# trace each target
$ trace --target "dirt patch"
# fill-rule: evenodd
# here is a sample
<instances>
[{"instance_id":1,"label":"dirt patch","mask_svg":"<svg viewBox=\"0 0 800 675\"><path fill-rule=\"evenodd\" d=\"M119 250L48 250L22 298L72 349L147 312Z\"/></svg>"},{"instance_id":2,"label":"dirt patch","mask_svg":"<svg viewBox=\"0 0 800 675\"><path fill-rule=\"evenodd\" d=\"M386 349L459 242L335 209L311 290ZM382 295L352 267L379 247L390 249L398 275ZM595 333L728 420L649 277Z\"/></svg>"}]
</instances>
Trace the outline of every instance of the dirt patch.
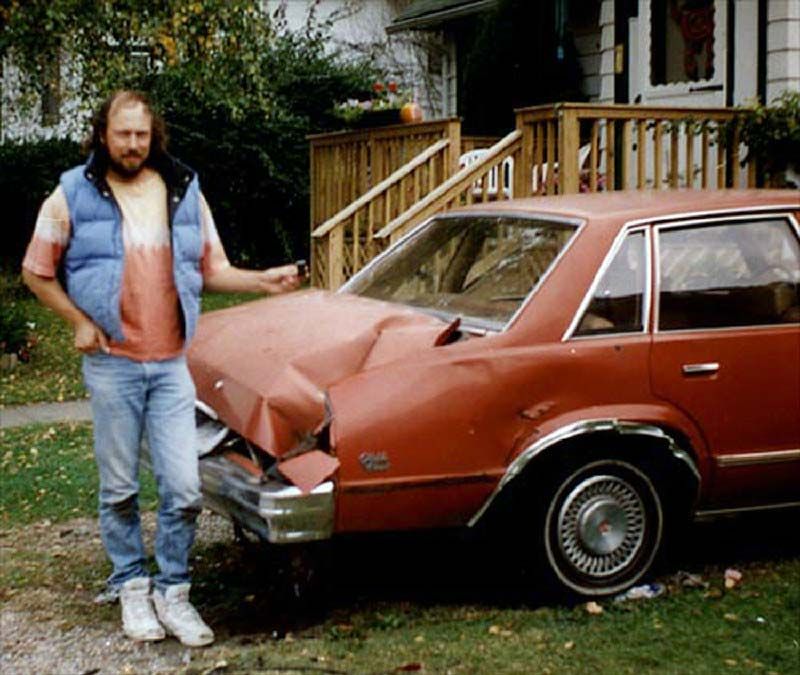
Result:
<instances>
[{"instance_id":1,"label":"dirt patch","mask_svg":"<svg viewBox=\"0 0 800 675\"><path fill-rule=\"evenodd\" d=\"M165 673L189 669L193 659L201 655L204 662L213 657L209 650L189 650L171 638L159 643L139 644L126 639L121 630L118 605L96 605L93 599L103 587L109 568L100 540L96 519L83 518L56 524L45 521L23 528L0 531L0 557L2 561L0 592L0 673ZM233 531L227 521L203 512L199 521L196 549L201 552L209 547L230 544ZM143 532L146 542L152 542L155 528L155 515L146 512L143 516ZM224 638L212 650L224 648Z\"/></svg>"}]
</instances>

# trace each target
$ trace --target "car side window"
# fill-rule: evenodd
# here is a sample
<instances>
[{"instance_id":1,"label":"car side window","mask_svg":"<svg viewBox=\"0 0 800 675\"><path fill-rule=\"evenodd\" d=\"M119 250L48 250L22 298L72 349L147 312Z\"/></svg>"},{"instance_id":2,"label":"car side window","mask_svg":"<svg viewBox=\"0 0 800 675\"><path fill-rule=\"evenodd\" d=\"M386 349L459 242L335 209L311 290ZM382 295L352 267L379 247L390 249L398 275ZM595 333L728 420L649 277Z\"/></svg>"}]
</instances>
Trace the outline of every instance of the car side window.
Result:
<instances>
[{"instance_id":1,"label":"car side window","mask_svg":"<svg viewBox=\"0 0 800 675\"><path fill-rule=\"evenodd\" d=\"M784 218L765 218L756 220L714 223L661 229L658 236L659 267L658 330L674 330L765 325L800 322L800 245L791 224Z\"/></svg>"},{"instance_id":2,"label":"car side window","mask_svg":"<svg viewBox=\"0 0 800 675\"><path fill-rule=\"evenodd\" d=\"M643 328L643 308L646 280L646 239L643 230L628 234L600 280L589 305L582 317L574 334L578 336L633 332L641 332Z\"/></svg>"}]
</instances>

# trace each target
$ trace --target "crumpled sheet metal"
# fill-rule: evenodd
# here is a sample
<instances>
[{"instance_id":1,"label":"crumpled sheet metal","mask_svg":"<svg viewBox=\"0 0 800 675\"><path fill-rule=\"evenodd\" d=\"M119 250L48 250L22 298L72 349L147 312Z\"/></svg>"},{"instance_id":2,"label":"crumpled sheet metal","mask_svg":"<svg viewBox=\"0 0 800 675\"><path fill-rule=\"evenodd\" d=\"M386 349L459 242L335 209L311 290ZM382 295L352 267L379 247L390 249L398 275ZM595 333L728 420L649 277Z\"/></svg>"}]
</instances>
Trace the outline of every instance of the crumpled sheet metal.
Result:
<instances>
[{"instance_id":1,"label":"crumpled sheet metal","mask_svg":"<svg viewBox=\"0 0 800 675\"><path fill-rule=\"evenodd\" d=\"M256 301L203 315L188 354L188 363L197 388L198 398L212 407L226 425L277 458L292 449L306 435L318 430L325 418L324 393L329 387L353 374L391 361L418 354L420 349L440 344L456 329L457 323L448 326L438 319L409 309L351 295L313 290Z\"/></svg>"},{"instance_id":2,"label":"crumpled sheet metal","mask_svg":"<svg viewBox=\"0 0 800 675\"><path fill-rule=\"evenodd\" d=\"M306 494L310 493L313 489L335 473L339 466L339 460L320 450L314 450L283 461L278 464L278 469L281 474Z\"/></svg>"}]
</instances>

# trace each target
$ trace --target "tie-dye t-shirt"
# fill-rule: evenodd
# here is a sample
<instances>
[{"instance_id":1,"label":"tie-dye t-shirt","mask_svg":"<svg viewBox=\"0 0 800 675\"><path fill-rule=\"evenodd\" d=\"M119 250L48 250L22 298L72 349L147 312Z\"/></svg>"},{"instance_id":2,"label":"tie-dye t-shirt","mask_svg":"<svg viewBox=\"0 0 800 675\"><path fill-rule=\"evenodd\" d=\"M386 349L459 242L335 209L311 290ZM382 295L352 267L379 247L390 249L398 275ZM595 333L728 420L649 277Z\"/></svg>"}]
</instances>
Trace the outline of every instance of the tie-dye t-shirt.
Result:
<instances>
[{"instance_id":1,"label":"tie-dye t-shirt","mask_svg":"<svg viewBox=\"0 0 800 675\"><path fill-rule=\"evenodd\" d=\"M166 186L158 173L146 167L132 183L115 180L110 174L107 179L122 215L124 266L120 305L124 342L110 341L111 353L140 361L161 360L175 357L183 351L180 311L172 273L172 258L168 221ZM24 268L42 277L54 278L70 236L70 219L65 196L60 186L43 202L23 263ZM204 278L229 265L208 205L201 196L201 217L203 244L201 267Z\"/></svg>"}]
</instances>

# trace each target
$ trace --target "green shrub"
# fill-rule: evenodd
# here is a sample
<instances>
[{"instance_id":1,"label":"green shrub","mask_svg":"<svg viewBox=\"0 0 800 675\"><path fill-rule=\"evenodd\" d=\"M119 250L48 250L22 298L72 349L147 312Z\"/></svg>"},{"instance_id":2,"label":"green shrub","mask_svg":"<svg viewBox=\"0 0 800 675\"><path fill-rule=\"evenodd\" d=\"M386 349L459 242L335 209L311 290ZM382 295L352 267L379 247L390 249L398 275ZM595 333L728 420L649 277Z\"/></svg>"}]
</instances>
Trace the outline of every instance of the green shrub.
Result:
<instances>
[{"instance_id":1,"label":"green shrub","mask_svg":"<svg viewBox=\"0 0 800 675\"><path fill-rule=\"evenodd\" d=\"M0 296L0 354L16 354L21 361L26 362L30 359L30 350L35 346L35 339L31 333L31 327L28 322L21 305L18 300Z\"/></svg>"},{"instance_id":2,"label":"green shrub","mask_svg":"<svg viewBox=\"0 0 800 675\"><path fill-rule=\"evenodd\" d=\"M784 172L792 164L800 168L800 91L785 90L769 105L758 104L743 109L739 116L740 130L740 141L747 145L747 155L741 162L755 161L761 166L770 184L781 187L785 182Z\"/></svg>"},{"instance_id":3,"label":"green shrub","mask_svg":"<svg viewBox=\"0 0 800 675\"><path fill-rule=\"evenodd\" d=\"M3 243L0 264L18 270L27 244L30 239L40 205L56 186L61 173L81 160L79 144L69 140L43 140L32 142L8 142L0 145L0 201L3 205L2 232Z\"/></svg>"},{"instance_id":4,"label":"green shrub","mask_svg":"<svg viewBox=\"0 0 800 675\"><path fill-rule=\"evenodd\" d=\"M205 0L156 3L143 0L97 3L77 3L72 0L35 0L11 4L0 17L6 24L0 34L0 57L7 53L22 72L21 83L26 91L40 92L43 84L58 85L81 113L93 108L110 91L123 87L146 89L165 114L174 153L197 170L231 261L255 265L271 264L307 255L309 232L307 135L339 127L332 115L335 102L363 95L377 75L368 61L349 62L327 51L331 25L310 17L304 30L289 34L282 9L270 14L258 0ZM3 220L19 233L14 247L4 248L4 256L19 257L29 234L35 207L53 186L58 173L79 160L75 153L60 151L49 154L46 161L57 167L41 185L14 179L14 160L0 165L0 194L26 206ZM47 61L57 52L70 55L64 66L73 66L71 76L48 84ZM148 53L149 59L130 59L129 50ZM27 155L27 146L9 151L13 156Z\"/></svg>"}]
</instances>

